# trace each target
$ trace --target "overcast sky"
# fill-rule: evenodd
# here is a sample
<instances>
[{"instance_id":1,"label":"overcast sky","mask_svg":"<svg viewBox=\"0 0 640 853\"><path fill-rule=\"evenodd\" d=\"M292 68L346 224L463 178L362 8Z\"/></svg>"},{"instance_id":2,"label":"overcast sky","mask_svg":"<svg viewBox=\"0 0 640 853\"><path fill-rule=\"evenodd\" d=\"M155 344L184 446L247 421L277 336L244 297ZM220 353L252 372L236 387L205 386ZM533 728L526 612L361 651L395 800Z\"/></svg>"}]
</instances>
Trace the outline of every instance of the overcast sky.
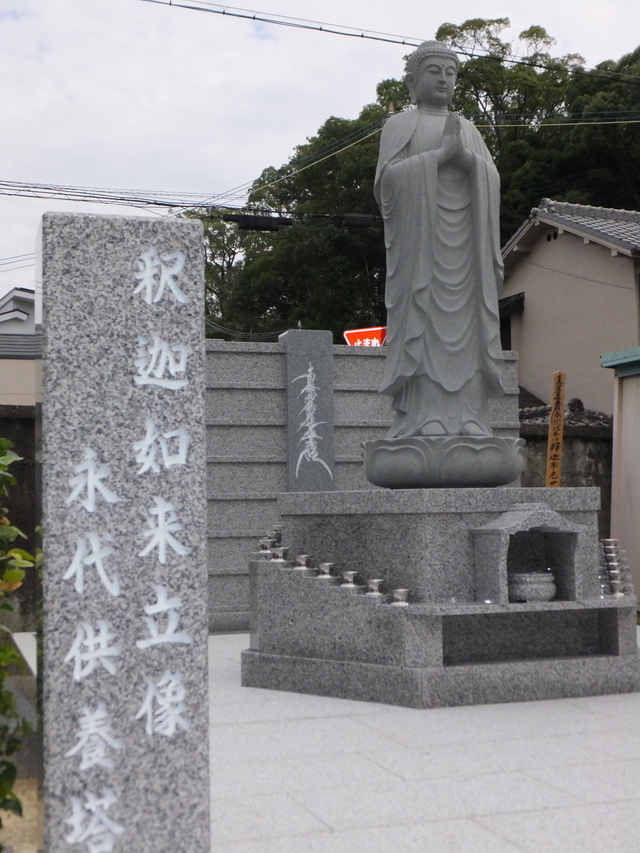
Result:
<instances>
[{"instance_id":1,"label":"overcast sky","mask_svg":"<svg viewBox=\"0 0 640 853\"><path fill-rule=\"evenodd\" d=\"M30 183L217 194L257 178L265 166L279 166L331 115L354 119L364 104L375 100L375 86L381 79L402 76L406 47L264 24L134 0L0 0L0 180ZM557 41L554 53L582 53L589 68L608 58L617 59L640 44L638 0L537 0L455 0L445 5L416 0L259 0L256 6L245 3L243 9L396 34L413 39L430 39L443 21L460 23L472 17L510 17L514 34L535 23L544 27ZM33 252L40 217L46 210L72 210L80 212L137 213L128 208L0 196L0 294L14 286L33 287L34 267L9 270L1 260Z\"/></svg>"}]
</instances>

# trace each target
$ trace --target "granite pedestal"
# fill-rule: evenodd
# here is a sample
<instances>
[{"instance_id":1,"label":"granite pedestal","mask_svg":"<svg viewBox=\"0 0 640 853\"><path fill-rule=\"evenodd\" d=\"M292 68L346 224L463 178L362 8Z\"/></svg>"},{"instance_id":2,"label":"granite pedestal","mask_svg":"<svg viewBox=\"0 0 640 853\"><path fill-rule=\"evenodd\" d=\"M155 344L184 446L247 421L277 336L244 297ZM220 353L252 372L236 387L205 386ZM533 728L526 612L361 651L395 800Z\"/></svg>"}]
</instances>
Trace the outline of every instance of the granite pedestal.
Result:
<instances>
[{"instance_id":1,"label":"granite pedestal","mask_svg":"<svg viewBox=\"0 0 640 853\"><path fill-rule=\"evenodd\" d=\"M279 505L284 542L291 554L313 554L312 566L324 561L335 563L335 578L320 577L315 571L263 558L250 563L252 616L250 649L243 654L243 685L426 708L628 692L640 689L640 668L635 629L635 596L601 597L598 578L600 567L597 534L598 489L503 488L372 491L280 495ZM509 602L508 578L512 573L539 571L550 568L558 590L549 602ZM383 579L383 595L366 595L367 579ZM409 589L409 605L392 602L390 592L398 588ZM339 574L348 570L357 572L354 585L344 586Z\"/></svg>"}]
</instances>

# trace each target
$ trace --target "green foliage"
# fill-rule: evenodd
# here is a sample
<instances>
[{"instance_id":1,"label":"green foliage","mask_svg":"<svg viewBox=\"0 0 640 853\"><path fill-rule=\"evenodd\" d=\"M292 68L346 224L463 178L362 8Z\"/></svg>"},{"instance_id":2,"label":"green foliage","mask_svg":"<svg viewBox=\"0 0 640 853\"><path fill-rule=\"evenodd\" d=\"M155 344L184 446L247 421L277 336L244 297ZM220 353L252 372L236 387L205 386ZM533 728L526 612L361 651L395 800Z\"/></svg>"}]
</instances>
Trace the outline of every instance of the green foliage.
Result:
<instances>
[{"instance_id":1,"label":"green foliage","mask_svg":"<svg viewBox=\"0 0 640 853\"><path fill-rule=\"evenodd\" d=\"M279 169L267 168L255 183L249 202L249 209L274 211L295 217L295 225L276 232L261 233L245 240L242 266L219 303L226 324L256 332L299 326L332 330L336 341L341 342L344 328L378 324L384 320L384 250L381 224L368 228L349 228L333 223L330 217L341 213L379 214L373 195L373 182L378 155L379 131L388 110L380 104L370 104L363 109L358 119L348 120L332 117L323 124L317 135L298 147L289 163ZM390 85L381 90L380 100L393 97L396 103L408 100L408 93L398 81L384 81Z\"/></svg>"},{"instance_id":2,"label":"green foliage","mask_svg":"<svg viewBox=\"0 0 640 853\"><path fill-rule=\"evenodd\" d=\"M245 241L244 232L239 232L235 224L224 222L223 215L231 210L219 209L214 212L206 210L198 210L187 212L186 217L200 219L204 225L205 245L205 314L218 320L229 319L228 299L241 272Z\"/></svg>"},{"instance_id":3,"label":"green foliage","mask_svg":"<svg viewBox=\"0 0 640 853\"><path fill-rule=\"evenodd\" d=\"M640 125L636 123L620 123L620 118L625 114L632 113L636 121L640 110L640 47L617 62L608 61L600 64L592 71L579 75L572 79L567 89L567 108L574 117L586 122L571 129L565 154L572 179L566 191L577 193L589 204L630 209L640 209ZM586 124L591 121L600 123Z\"/></svg>"},{"instance_id":4,"label":"green foliage","mask_svg":"<svg viewBox=\"0 0 640 853\"><path fill-rule=\"evenodd\" d=\"M438 30L437 37L470 57L461 65L453 106L478 126L492 154L501 177L502 190L501 211L501 236L504 243L523 222L530 210L545 196L558 197L554 178L566 174L566 143L571 131L558 123L566 120L566 98L568 86L585 61L577 53L554 58L549 52L555 41L541 26L533 26L521 32L515 42L502 40L502 33L510 24L508 17L492 20L474 19L459 25L445 24ZM518 56L516 63L504 61Z\"/></svg>"},{"instance_id":5,"label":"green foliage","mask_svg":"<svg viewBox=\"0 0 640 853\"><path fill-rule=\"evenodd\" d=\"M21 664L21 658L12 645L7 643L0 645L0 809L22 816L21 802L12 791L16 776L16 766L8 759L21 745L24 738L30 731L28 724L22 719L17 711L13 694L5 685L8 668L12 665ZM25 575L24 569L34 567L35 559L25 551L11 545L18 537L26 538L22 532L9 522L7 508L1 507L0 512L0 610L11 611L13 607L3 599L7 594L20 586ZM0 495L7 496L7 486L15 484L15 478L7 472L7 466L21 458L11 449L13 445L9 440L0 438ZM9 630L0 624L0 630Z\"/></svg>"}]
</instances>

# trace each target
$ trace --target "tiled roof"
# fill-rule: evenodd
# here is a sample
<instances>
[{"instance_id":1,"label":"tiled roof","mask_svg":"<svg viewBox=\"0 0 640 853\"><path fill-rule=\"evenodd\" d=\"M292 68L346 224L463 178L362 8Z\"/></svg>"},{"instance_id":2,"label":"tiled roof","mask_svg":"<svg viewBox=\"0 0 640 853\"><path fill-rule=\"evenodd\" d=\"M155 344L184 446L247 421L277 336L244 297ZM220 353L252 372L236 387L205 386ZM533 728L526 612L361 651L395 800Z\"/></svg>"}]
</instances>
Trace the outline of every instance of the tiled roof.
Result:
<instances>
[{"instance_id":1,"label":"tiled roof","mask_svg":"<svg viewBox=\"0 0 640 853\"><path fill-rule=\"evenodd\" d=\"M566 404L564 426L598 427L612 429L613 416L604 412L584 408L582 401L577 398L573 398ZM520 407L519 414L520 422L530 424L548 424L551 407L543 405L531 407Z\"/></svg>"},{"instance_id":2,"label":"tiled roof","mask_svg":"<svg viewBox=\"0 0 640 853\"><path fill-rule=\"evenodd\" d=\"M640 212L564 203L544 198L538 208L532 208L531 219L536 218L578 231L582 234L616 245L629 252L640 254Z\"/></svg>"},{"instance_id":3,"label":"tiled roof","mask_svg":"<svg viewBox=\"0 0 640 853\"><path fill-rule=\"evenodd\" d=\"M519 410L542 407L546 406L545 402L527 389L522 386L519 386Z\"/></svg>"},{"instance_id":4,"label":"tiled roof","mask_svg":"<svg viewBox=\"0 0 640 853\"><path fill-rule=\"evenodd\" d=\"M30 334L0 334L0 359L24 359L35 360L42 359L42 333Z\"/></svg>"}]
</instances>

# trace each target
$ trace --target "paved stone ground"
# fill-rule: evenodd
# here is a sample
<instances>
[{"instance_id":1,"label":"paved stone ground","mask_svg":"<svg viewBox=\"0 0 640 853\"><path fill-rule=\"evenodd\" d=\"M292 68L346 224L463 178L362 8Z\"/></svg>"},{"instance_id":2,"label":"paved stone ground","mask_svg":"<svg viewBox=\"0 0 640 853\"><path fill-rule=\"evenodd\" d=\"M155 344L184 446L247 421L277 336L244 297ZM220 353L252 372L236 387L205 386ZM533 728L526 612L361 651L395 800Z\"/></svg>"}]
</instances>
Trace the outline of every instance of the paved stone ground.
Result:
<instances>
[{"instance_id":1,"label":"paved stone ground","mask_svg":"<svg viewBox=\"0 0 640 853\"><path fill-rule=\"evenodd\" d=\"M13 789L21 801L23 809L23 818L2 812L3 828L0 832L0 840L4 846L4 853L40 853L44 851L43 838L42 811L42 801L38 795L38 785L36 779L18 780Z\"/></svg>"},{"instance_id":2,"label":"paved stone ground","mask_svg":"<svg viewBox=\"0 0 640 853\"><path fill-rule=\"evenodd\" d=\"M240 687L239 654L248 644L247 634L210 637L210 700L212 853L524 853L639 853L640 842L640 694L443 709L419 710Z\"/></svg>"},{"instance_id":3,"label":"paved stone ground","mask_svg":"<svg viewBox=\"0 0 640 853\"><path fill-rule=\"evenodd\" d=\"M420 710L240 687L240 651L248 646L248 634L210 636L210 705L212 853L639 853L640 842L640 694L444 709ZM42 849L40 812L35 783L18 783L25 814L23 820L6 818L1 840L12 853L37 853ZM190 853L187 838L177 853ZM126 853L152 853L128 847Z\"/></svg>"}]
</instances>

